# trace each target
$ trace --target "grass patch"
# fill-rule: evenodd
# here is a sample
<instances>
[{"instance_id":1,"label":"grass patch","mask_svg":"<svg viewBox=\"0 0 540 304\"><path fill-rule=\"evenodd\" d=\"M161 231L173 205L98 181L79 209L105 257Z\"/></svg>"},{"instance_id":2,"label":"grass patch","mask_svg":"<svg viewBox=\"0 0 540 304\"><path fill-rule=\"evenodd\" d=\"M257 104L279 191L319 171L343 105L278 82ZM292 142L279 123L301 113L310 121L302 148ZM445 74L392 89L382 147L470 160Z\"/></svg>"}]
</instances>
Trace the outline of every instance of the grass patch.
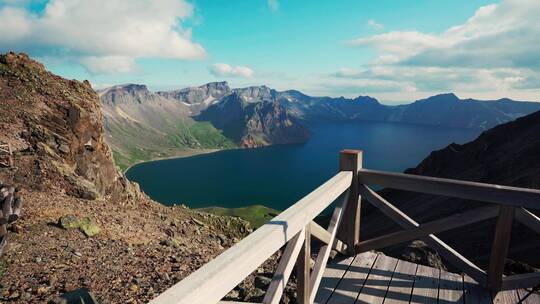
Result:
<instances>
[{"instance_id":1,"label":"grass patch","mask_svg":"<svg viewBox=\"0 0 540 304\"><path fill-rule=\"evenodd\" d=\"M183 124L179 124L177 133L168 135L168 139L175 147L198 148L232 148L237 146L232 140L224 136L222 131L217 129L209 122L196 122L189 126L189 127Z\"/></svg>"},{"instance_id":2,"label":"grass patch","mask_svg":"<svg viewBox=\"0 0 540 304\"><path fill-rule=\"evenodd\" d=\"M133 148L128 153L124 153L117 151L113 149L113 158L116 165L124 172L130 166L141 161L147 161L153 158L151 153L137 148Z\"/></svg>"},{"instance_id":3,"label":"grass patch","mask_svg":"<svg viewBox=\"0 0 540 304\"><path fill-rule=\"evenodd\" d=\"M232 216L241 218L249 222L254 229L258 228L263 225L278 214L279 214L279 211L262 205L253 205L249 206L236 208L210 207L197 209L204 212L212 213L218 215Z\"/></svg>"}]
</instances>

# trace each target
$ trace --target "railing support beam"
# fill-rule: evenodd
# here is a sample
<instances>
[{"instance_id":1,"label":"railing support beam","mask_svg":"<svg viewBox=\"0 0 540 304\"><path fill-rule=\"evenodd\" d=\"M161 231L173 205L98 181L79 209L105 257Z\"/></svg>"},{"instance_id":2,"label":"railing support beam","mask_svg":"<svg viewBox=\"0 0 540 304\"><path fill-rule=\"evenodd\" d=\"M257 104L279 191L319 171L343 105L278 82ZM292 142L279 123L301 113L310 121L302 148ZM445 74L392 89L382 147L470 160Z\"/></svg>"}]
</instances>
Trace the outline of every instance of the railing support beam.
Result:
<instances>
[{"instance_id":1,"label":"railing support beam","mask_svg":"<svg viewBox=\"0 0 540 304\"><path fill-rule=\"evenodd\" d=\"M305 234L304 243L300 251L297 261L297 303L302 304L309 304L310 294L310 285L311 243L311 235L308 224L304 230Z\"/></svg>"},{"instance_id":2,"label":"railing support beam","mask_svg":"<svg viewBox=\"0 0 540 304\"><path fill-rule=\"evenodd\" d=\"M353 174L351 186L349 190L349 196L343 219L338 232L338 239L344 240L347 245L347 250L350 255L354 254L354 245L358 243L360 239L360 223L361 201L358 190L358 171L362 168L363 152L359 150L344 150L340 152L339 167L340 171L352 171Z\"/></svg>"},{"instance_id":3,"label":"railing support beam","mask_svg":"<svg viewBox=\"0 0 540 304\"><path fill-rule=\"evenodd\" d=\"M512 226L514 215L514 207L510 206L500 206L499 215L497 220L493 242L488 270L488 287L492 290L501 290L502 278L506 257L507 257L508 247L510 240Z\"/></svg>"}]
</instances>

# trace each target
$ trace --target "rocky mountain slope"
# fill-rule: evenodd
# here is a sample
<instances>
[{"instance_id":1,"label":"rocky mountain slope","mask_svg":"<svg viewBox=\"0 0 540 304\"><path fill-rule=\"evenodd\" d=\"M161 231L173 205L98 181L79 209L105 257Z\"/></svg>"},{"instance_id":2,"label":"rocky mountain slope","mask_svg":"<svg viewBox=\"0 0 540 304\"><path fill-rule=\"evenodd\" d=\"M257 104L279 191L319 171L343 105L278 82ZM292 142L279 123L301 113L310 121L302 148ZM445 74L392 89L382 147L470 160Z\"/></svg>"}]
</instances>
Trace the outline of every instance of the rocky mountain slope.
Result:
<instances>
[{"instance_id":1,"label":"rocky mountain slope","mask_svg":"<svg viewBox=\"0 0 540 304\"><path fill-rule=\"evenodd\" d=\"M540 189L540 111L496 127L484 132L475 140L462 145L452 144L441 150L433 152L416 167L405 171L410 174L431 176ZM424 222L444 217L456 212L487 205L485 203L392 190L383 190L381 194L417 221ZM494 228L494 219L475 224L459 229L440 234L441 238L469 258L483 266L487 264ZM509 253L509 258L540 268L540 259L537 253L540 251L540 238L531 230L515 221L512 233L512 241ZM398 229L377 211L367 208L362 224L366 233L373 235Z\"/></svg>"},{"instance_id":2,"label":"rocky mountain slope","mask_svg":"<svg viewBox=\"0 0 540 304\"><path fill-rule=\"evenodd\" d=\"M99 91L103 106L107 139L113 150L117 163L124 169L128 166L139 161L165 157L187 155L204 151L237 147L254 147L275 144L301 142L307 139L308 133L302 125L288 114L286 109L279 104L267 99L262 102L265 95L258 93L263 91L256 88L236 90L232 90L226 82L216 82L201 86L172 91L151 92L143 85L132 84L116 86ZM241 95L237 114L235 106L230 101ZM234 121L224 122L228 118L234 118Z\"/></svg>"},{"instance_id":3,"label":"rocky mountain slope","mask_svg":"<svg viewBox=\"0 0 540 304\"><path fill-rule=\"evenodd\" d=\"M302 142L306 141L309 136L308 130L299 123L296 118L289 114L287 110L278 103L262 99L254 103L252 96L258 94L249 95L239 92L235 92L223 98L219 103L212 105L195 118L198 120L205 121L210 121L214 126L223 131L225 136L232 139L243 147L255 147L264 146L272 144L280 144Z\"/></svg>"},{"instance_id":4,"label":"rocky mountain slope","mask_svg":"<svg viewBox=\"0 0 540 304\"><path fill-rule=\"evenodd\" d=\"M0 56L0 142L12 144L14 165L10 167L0 167L0 181L20 188L19 194L25 201L19 221L9 228L9 241L4 254L0 258L0 303L47 303L64 293L85 287L96 295L100 303L145 303L211 259L250 231L249 223L238 219L204 214L181 206L166 207L151 200L115 168L110 149L104 141L104 129L99 98L88 83L64 79L46 71L42 65L23 54L8 53ZM146 93L139 87L129 87L141 97ZM117 94L113 102L124 103L122 95Z\"/></svg>"},{"instance_id":5,"label":"rocky mountain slope","mask_svg":"<svg viewBox=\"0 0 540 304\"><path fill-rule=\"evenodd\" d=\"M203 86L205 90L197 88L194 92L202 92L209 95L200 95L184 91L151 93L144 85L129 84L109 88L98 92L103 105L102 109L105 121L105 131L107 135L107 141L113 149L116 162L123 169L130 165L139 161L174 156L179 156L210 149L219 149L235 147L236 145L232 140L223 136L222 132L207 122L198 122L192 119L192 115L199 113L200 109L208 107L207 103L215 93L212 89L212 85Z\"/></svg>"}]
</instances>

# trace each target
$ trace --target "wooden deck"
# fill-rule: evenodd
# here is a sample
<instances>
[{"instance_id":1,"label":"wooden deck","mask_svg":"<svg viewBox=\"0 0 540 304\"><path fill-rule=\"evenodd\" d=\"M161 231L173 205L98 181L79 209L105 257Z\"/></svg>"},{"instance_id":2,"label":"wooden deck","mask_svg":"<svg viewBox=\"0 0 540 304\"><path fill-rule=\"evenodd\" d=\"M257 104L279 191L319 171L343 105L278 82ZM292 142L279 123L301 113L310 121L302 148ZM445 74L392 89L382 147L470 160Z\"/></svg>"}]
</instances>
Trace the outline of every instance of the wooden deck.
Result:
<instances>
[{"instance_id":1,"label":"wooden deck","mask_svg":"<svg viewBox=\"0 0 540 304\"><path fill-rule=\"evenodd\" d=\"M354 256L338 259L329 264L326 268L314 303L327 304L367 303L371 304L440 303L448 304L452 303L477 304L491 303L495 304L520 303L529 304L540 303L540 295L523 289L500 292L493 297L491 293L469 277L416 264L371 252L366 252Z\"/></svg>"}]
</instances>

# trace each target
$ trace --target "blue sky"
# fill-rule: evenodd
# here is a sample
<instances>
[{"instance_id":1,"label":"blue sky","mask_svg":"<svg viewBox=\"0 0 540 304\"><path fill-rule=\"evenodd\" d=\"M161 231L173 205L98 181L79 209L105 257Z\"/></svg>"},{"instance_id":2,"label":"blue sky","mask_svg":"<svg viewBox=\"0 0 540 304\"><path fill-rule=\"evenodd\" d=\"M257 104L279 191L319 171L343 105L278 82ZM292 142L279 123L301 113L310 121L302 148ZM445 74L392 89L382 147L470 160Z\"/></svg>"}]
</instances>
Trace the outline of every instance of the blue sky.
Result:
<instances>
[{"instance_id":1,"label":"blue sky","mask_svg":"<svg viewBox=\"0 0 540 304\"><path fill-rule=\"evenodd\" d=\"M388 103L408 101L438 93L453 91L460 96L488 99L504 97L540 101L539 25L533 21L525 22L530 16L534 21L540 13L539 1L525 0L384 1L216 0L169 0L149 1L139 0L93 1L71 0L0 0L0 19L5 20L3 29L8 35L0 35L0 49L26 52L44 62L50 70L67 78L88 79L97 88L123 83L145 83L153 90L170 89L203 84L212 81L226 80L234 87L264 84L277 89L298 89L313 95L349 96L370 95Z\"/></svg>"}]
</instances>

